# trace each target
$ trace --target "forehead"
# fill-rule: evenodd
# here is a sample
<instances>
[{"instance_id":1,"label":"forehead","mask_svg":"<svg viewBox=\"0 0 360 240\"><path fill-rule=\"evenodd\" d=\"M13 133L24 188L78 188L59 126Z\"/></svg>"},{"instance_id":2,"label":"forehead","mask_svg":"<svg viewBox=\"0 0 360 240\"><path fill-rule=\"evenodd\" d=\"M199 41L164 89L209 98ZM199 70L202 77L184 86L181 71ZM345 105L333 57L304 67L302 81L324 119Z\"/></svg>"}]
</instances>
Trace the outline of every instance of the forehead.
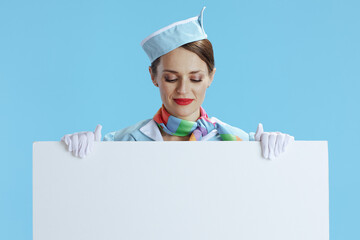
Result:
<instances>
[{"instance_id":1,"label":"forehead","mask_svg":"<svg viewBox=\"0 0 360 240\"><path fill-rule=\"evenodd\" d=\"M169 69L174 70L178 72L188 73L188 72L200 70L206 71L207 66L205 62L196 54L190 51L183 48L179 47L162 56L161 59L159 66L159 70L161 71L164 69Z\"/></svg>"}]
</instances>

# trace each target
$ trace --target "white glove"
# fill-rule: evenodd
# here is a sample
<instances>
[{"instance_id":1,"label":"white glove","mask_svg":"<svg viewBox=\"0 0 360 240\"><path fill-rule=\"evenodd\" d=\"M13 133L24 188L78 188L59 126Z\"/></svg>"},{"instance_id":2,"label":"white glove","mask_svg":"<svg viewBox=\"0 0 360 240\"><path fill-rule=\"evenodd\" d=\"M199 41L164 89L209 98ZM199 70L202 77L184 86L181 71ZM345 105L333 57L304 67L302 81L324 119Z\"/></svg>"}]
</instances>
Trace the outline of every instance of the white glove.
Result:
<instances>
[{"instance_id":1,"label":"white glove","mask_svg":"<svg viewBox=\"0 0 360 240\"><path fill-rule=\"evenodd\" d=\"M289 135L290 134L285 134L278 132L265 132L263 131L263 127L261 123L259 123L257 130L255 134L255 141L260 141L261 143L262 153L264 158L274 159L284 152L289 143L294 141L294 137Z\"/></svg>"},{"instance_id":2,"label":"white glove","mask_svg":"<svg viewBox=\"0 0 360 240\"><path fill-rule=\"evenodd\" d=\"M91 152L92 152L94 144L94 141L101 141L101 131L102 127L99 123L94 131L96 132L80 132L72 134L67 134L62 137L61 140L62 141L68 146L68 150L73 152L74 157L75 156L80 156L78 157L83 158Z\"/></svg>"}]
</instances>

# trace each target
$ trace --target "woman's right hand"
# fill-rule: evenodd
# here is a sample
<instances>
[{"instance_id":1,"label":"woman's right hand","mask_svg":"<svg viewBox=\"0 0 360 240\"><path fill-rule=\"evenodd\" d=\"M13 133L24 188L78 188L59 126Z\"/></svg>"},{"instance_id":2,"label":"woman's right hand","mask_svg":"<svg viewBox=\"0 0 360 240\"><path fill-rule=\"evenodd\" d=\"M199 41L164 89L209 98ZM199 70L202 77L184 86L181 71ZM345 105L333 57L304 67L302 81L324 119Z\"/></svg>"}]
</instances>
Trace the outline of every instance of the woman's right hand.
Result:
<instances>
[{"instance_id":1,"label":"woman's right hand","mask_svg":"<svg viewBox=\"0 0 360 240\"><path fill-rule=\"evenodd\" d=\"M102 125L98 124L94 132L80 132L72 134L67 134L62 137L61 140L62 141L68 146L68 150L73 152L73 155L78 157L83 158L91 152L92 152L94 144L94 141L101 141L101 133Z\"/></svg>"}]
</instances>

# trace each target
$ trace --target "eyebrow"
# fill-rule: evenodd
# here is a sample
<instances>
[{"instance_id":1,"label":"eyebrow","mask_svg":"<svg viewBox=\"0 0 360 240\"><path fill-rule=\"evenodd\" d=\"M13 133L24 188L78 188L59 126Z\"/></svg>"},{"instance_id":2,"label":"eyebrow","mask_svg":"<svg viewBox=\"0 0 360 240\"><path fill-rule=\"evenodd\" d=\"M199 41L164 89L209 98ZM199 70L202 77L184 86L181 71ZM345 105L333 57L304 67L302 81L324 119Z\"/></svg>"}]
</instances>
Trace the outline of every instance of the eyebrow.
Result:
<instances>
[{"instance_id":1,"label":"eyebrow","mask_svg":"<svg viewBox=\"0 0 360 240\"><path fill-rule=\"evenodd\" d=\"M175 73L179 73L177 71L166 69L164 69L163 72L168 72ZM189 72L189 74L194 74L195 73L202 72L202 70L197 70L195 71Z\"/></svg>"}]
</instances>

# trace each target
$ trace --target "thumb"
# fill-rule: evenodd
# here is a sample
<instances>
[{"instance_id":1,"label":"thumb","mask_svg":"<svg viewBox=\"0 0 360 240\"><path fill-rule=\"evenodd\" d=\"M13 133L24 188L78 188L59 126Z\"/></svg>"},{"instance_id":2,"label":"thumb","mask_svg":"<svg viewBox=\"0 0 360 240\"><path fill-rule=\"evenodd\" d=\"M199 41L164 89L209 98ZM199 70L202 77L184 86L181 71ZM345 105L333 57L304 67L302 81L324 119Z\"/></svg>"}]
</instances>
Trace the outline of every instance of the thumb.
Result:
<instances>
[{"instance_id":1,"label":"thumb","mask_svg":"<svg viewBox=\"0 0 360 240\"><path fill-rule=\"evenodd\" d=\"M99 123L96 128L94 133L95 141L101 141L101 131L102 127Z\"/></svg>"},{"instance_id":2,"label":"thumb","mask_svg":"<svg viewBox=\"0 0 360 240\"><path fill-rule=\"evenodd\" d=\"M260 122L257 128L257 130L255 134L255 141L260 141L261 134L265 131L263 131L263 126Z\"/></svg>"}]
</instances>

